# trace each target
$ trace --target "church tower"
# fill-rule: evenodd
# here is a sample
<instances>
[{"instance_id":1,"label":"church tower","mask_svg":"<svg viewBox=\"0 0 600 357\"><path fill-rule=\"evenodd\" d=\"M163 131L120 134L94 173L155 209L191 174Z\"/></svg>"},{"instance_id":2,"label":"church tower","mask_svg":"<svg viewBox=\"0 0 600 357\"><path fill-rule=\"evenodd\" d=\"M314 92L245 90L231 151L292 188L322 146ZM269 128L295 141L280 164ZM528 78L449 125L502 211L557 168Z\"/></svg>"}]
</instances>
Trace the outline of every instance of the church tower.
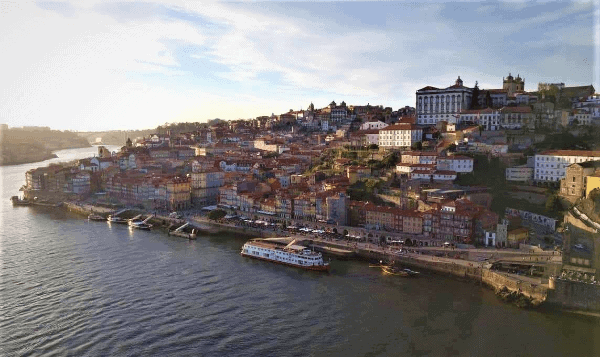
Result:
<instances>
[{"instance_id":1,"label":"church tower","mask_svg":"<svg viewBox=\"0 0 600 357\"><path fill-rule=\"evenodd\" d=\"M509 76L505 78L503 78L503 90L507 91L509 96L514 96L515 93L518 92L524 91L524 78L522 79L519 74L515 79L509 72Z\"/></svg>"}]
</instances>

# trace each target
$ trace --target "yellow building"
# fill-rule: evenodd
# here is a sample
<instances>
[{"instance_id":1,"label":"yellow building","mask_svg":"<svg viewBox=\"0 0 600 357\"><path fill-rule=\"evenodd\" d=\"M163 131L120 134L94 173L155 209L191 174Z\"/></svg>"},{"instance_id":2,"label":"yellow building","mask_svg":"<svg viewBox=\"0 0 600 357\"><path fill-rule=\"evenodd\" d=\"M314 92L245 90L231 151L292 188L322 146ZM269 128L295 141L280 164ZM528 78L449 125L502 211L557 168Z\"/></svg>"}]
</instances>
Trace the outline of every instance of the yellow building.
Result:
<instances>
[{"instance_id":1,"label":"yellow building","mask_svg":"<svg viewBox=\"0 0 600 357\"><path fill-rule=\"evenodd\" d=\"M596 189L596 188L600 189L600 173L597 173L586 177L586 186L585 197L588 198L592 190Z\"/></svg>"},{"instance_id":2,"label":"yellow building","mask_svg":"<svg viewBox=\"0 0 600 357\"><path fill-rule=\"evenodd\" d=\"M369 167L361 166L350 166L346 168L346 170L347 176L351 185L358 181L367 178L371 177L371 170Z\"/></svg>"}]
</instances>

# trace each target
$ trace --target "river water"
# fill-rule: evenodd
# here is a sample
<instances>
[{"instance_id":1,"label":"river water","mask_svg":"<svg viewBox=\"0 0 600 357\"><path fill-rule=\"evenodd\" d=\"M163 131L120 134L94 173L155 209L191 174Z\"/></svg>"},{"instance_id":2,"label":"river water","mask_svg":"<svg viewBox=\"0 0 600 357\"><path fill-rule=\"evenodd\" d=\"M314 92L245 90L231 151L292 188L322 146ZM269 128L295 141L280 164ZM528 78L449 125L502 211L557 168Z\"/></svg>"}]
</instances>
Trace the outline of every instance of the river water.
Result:
<instances>
[{"instance_id":1,"label":"river water","mask_svg":"<svg viewBox=\"0 0 600 357\"><path fill-rule=\"evenodd\" d=\"M327 274L306 271L241 257L238 252L246 239L230 234L200 236L195 242L154 232L132 231L127 227L100 222L89 222L82 217L54 209L38 207L12 207L8 199L24 184L26 170L53 162L91 156L96 148L57 151L59 158L35 164L1 167L0 316L0 355L91 356L367 356L600 356L600 320L567 313L522 310L498 301L493 292L474 284L424 272L417 280L386 276L364 262L332 260L332 271Z\"/></svg>"}]
</instances>

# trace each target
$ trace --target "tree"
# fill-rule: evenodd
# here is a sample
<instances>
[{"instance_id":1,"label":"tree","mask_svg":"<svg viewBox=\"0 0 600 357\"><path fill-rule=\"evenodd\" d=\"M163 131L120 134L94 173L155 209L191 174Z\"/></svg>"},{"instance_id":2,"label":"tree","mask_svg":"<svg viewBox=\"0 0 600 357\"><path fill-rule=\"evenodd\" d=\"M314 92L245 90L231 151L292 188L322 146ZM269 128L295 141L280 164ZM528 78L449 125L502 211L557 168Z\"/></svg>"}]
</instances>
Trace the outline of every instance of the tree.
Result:
<instances>
[{"instance_id":1,"label":"tree","mask_svg":"<svg viewBox=\"0 0 600 357\"><path fill-rule=\"evenodd\" d=\"M549 197L548 198L546 202L545 207L548 212L558 212L562 210L562 206L558 197L555 193Z\"/></svg>"},{"instance_id":2,"label":"tree","mask_svg":"<svg viewBox=\"0 0 600 357\"><path fill-rule=\"evenodd\" d=\"M411 147L411 149L416 150L422 150L422 144L421 142L418 142L414 143Z\"/></svg>"},{"instance_id":3,"label":"tree","mask_svg":"<svg viewBox=\"0 0 600 357\"><path fill-rule=\"evenodd\" d=\"M473 87L472 97L469 109L478 109L479 107L478 99L480 94L480 91L478 87L478 83L476 81L474 88Z\"/></svg>"},{"instance_id":4,"label":"tree","mask_svg":"<svg viewBox=\"0 0 600 357\"><path fill-rule=\"evenodd\" d=\"M347 236L348 235L348 231L345 229L344 229L342 234L343 236Z\"/></svg>"},{"instance_id":5,"label":"tree","mask_svg":"<svg viewBox=\"0 0 600 357\"><path fill-rule=\"evenodd\" d=\"M487 108L492 107L493 102L491 96L490 92L488 91L486 91L486 93L484 105Z\"/></svg>"},{"instance_id":6,"label":"tree","mask_svg":"<svg viewBox=\"0 0 600 357\"><path fill-rule=\"evenodd\" d=\"M208 217L211 220L217 221L225 217L226 216L226 212L224 210L218 209L216 209L209 212Z\"/></svg>"},{"instance_id":7,"label":"tree","mask_svg":"<svg viewBox=\"0 0 600 357\"><path fill-rule=\"evenodd\" d=\"M128 147L132 147L132 142L130 138L127 138L126 142L126 146Z\"/></svg>"}]
</instances>

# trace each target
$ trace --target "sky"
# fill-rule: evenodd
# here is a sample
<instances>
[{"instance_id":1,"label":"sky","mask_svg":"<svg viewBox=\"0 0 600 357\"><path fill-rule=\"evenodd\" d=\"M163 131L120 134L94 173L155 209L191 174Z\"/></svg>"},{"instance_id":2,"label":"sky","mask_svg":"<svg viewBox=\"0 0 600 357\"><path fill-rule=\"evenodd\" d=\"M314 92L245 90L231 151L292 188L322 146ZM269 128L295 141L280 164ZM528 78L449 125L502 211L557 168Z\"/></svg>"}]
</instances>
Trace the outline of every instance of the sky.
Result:
<instances>
[{"instance_id":1,"label":"sky","mask_svg":"<svg viewBox=\"0 0 600 357\"><path fill-rule=\"evenodd\" d=\"M332 100L352 105L415 106L415 90L427 86L448 87L460 76L465 86L474 87L476 80L480 88L501 88L503 77L518 74L525 79L525 91L536 91L538 82L564 82L567 86L590 85L600 89L600 0L568 2L477 1L412 3L408 2L309 2L115 1L44 2L21 0L0 0L0 122L12 127L25 125L48 126L54 129L85 131L147 129L166 123L223 119L244 119L302 109L313 102L317 108L327 106Z\"/></svg>"}]
</instances>

